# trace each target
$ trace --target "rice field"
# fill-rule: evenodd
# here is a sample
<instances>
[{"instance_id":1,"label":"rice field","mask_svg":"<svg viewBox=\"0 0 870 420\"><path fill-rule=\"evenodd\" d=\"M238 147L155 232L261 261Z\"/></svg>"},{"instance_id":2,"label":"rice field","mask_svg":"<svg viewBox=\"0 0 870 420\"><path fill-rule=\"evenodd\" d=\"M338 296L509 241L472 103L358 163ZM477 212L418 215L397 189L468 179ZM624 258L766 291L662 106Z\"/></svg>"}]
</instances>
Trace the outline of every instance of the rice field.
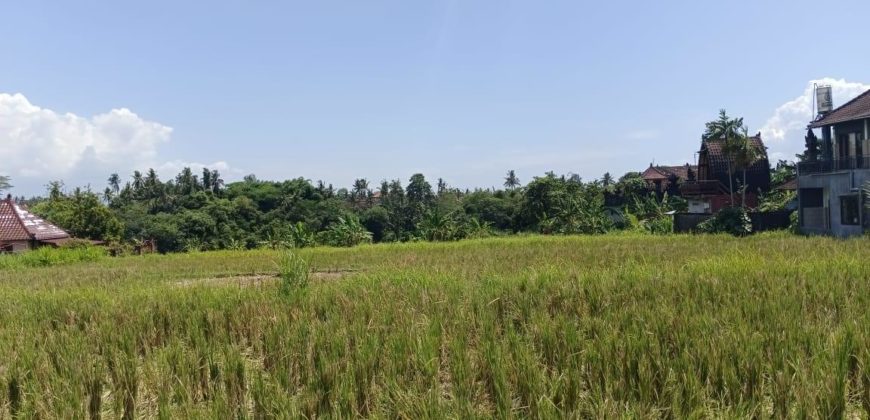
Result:
<instances>
[{"instance_id":1,"label":"rice field","mask_svg":"<svg viewBox=\"0 0 870 420\"><path fill-rule=\"evenodd\" d=\"M679 236L511 237L457 242L371 245L347 249L302 249L289 259L278 251L242 251L90 259L36 268L0 261L0 418L259 418L369 417L388 418L642 417L647 418L751 417L868 418L870 400L870 239L801 238L786 234L763 234L741 239L722 236Z\"/></svg>"}]
</instances>

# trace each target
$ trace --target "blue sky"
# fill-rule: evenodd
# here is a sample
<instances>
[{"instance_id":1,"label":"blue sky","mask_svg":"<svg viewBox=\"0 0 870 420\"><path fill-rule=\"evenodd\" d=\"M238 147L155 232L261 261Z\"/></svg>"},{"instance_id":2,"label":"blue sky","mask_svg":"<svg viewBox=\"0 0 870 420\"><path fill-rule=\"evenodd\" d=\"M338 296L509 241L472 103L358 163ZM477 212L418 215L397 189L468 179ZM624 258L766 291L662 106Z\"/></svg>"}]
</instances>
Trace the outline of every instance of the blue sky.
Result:
<instances>
[{"instance_id":1,"label":"blue sky","mask_svg":"<svg viewBox=\"0 0 870 420\"><path fill-rule=\"evenodd\" d=\"M837 104L870 87L870 57L865 22L870 14L870 1L834 1L633 2L524 1L242 1L55 2L33 0L0 4L0 172L12 175L15 194L36 194L50 179L63 179L68 186L91 184L101 190L108 174L153 166L168 178L183 164L218 166L230 181L252 172L262 179L309 178L348 187L359 176L374 182L421 173L459 187L497 187L508 169L516 169L523 182L548 170L579 173L585 179L643 169L651 163L678 164L693 160L705 122L715 117L720 107L744 118L752 131L762 130L773 156L791 156L803 146L800 126L810 118L804 99L811 81L829 78ZM854 24L837 24L855 16Z\"/></svg>"}]
</instances>

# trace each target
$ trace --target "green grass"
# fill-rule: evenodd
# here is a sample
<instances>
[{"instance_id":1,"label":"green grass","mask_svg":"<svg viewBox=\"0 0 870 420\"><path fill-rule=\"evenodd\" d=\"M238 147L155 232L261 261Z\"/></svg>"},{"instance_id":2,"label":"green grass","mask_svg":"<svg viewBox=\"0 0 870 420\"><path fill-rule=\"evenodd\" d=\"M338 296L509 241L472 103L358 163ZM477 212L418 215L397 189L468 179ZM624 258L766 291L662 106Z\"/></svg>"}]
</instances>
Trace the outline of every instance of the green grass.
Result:
<instances>
[{"instance_id":1,"label":"green grass","mask_svg":"<svg viewBox=\"0 0 870 420\"><path fill-rule=\"evenodd\" d=\"M0 417L162 417L166 418L371 417L427 418L550 417L867 417L870 400L870 239L842 240L763 234L741 239L723 236L680 236L516 237L434 244L367 245L351 249L316 248L298 251L312 272L306 282L247 281L254 276L286 274L298 268L276 251L223 252L116 258L38 268L0 270Z\"/></svg>"},{"instance_id":2,"label":"green grass","mask_svg":"<svg viewBox=\"0 0 870 420\"><path fill-rule=\"evenodd\" d=\"M15 254L0 254L0 270L4 270L23 269L35 267L43 267L81 262L96 261L106 257L107 253L104 248L96 247L64 248L59 249L46 246L42 247L30 252Z\"/></svg>"}]
</instances>

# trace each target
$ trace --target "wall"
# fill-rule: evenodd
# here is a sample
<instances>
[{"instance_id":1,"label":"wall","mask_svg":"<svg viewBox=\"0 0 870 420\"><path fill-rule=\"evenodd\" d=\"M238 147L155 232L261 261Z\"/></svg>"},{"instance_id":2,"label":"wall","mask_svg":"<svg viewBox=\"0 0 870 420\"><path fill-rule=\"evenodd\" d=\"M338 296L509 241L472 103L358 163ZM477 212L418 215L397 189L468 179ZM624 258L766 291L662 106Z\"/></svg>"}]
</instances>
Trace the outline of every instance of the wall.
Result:
<instances>
[{"instance_id":1,"label":"wall","mask_svg":"<svg viewBox=\"0 0 870 420\"><path fill-rule=\"evenodd\" d=\"M790 224L790 217L791 211L778 211L776 212L753 212L749 214L752 224L753 232L759 232L782 229L787 229ZM713 217L713 214L674 213L674 233L684 233L693 231L699 224Z\"/></svg>"},{"instance_id":2,"label":"wall","mask_svg":"<svg viewBox=\"0 0 870 420\"><path fill-rule=\"evenodd\" d=\"M731 198L730 194L723 194L721 195L713 196L709 198L711 206L711 212L716 213L722 209L731 206ZM758 198L756 194L751 192L746 192L746 206L750 208L754 208L758 206ZM741 206L742 195L738 192L734 192L734 206Z\"/></svg>"},{"instance_id":3,"label":"wall","mask_svg":"<svg viewBox=\"0 0 870 420\"><path fill-rule=\"evenodd\" d=\"M11 242L12 246L12 252L23 252L28 250L31 248L30 245L29 241L17 241L15 242Z\"/></svg>"},{"instance_id":4,"label":"wall","mask_svg":"<svg viewBox=\"0 0 870 420\"><path fill-rule=\"evenodd\" d=\"M707 201L699 199L689 198L691 199L687 199L688 207L688 213L701 214L710 213L710 203Z\"/></svg>"},{"instance_id":5,"label":"wall","mask_svg":"<svg viewBox=\"0 0 870 420\"><path fill-rule=\"evenodd\" d=\"M870 169L845 171L830 173L804 175L800 176L798 182L799 188L824 188L824 203L829 210L830 218L830 229L806 227L802 226L801 230L807 234L829 234L841 237L853 236L862 234L863 230L862 225L843 225L840 220L841 215L840 196L855 194L854 188L860 191L865 182L870 182ZM862 204L858 206L862 216L862 222L866 225L868 213Z\"/></svg>"}]
</instances>

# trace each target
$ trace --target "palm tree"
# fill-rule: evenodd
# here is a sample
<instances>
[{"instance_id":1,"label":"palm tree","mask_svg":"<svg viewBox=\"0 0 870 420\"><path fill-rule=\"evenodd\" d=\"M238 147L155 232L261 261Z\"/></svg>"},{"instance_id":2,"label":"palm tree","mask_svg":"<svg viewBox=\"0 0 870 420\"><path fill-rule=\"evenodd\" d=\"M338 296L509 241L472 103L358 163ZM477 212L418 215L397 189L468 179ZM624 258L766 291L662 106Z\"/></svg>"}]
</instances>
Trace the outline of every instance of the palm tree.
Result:
<instances>
[{"instance_id":1,"label":"palm tree","mask_svg":"<svg viewBox=\"0 0 870 420\"><path fill-rule=\"evenodd\" d=\"M734 139L734 157L735 167L742 169L742 180L743 186L741 196L741 205L745 208L746 192L748 185L746 175L747 168L750 167L763 157L763 152L748 134L748 129L744 128L740 136Z\"/></svg>"},{"instance_id":2,"label":"palm tree","mask_svg":"<svg viewBox=\"0 0 870 420\"><path fill-rule=\"evenodd\" d=\"M606 172L602 177L601 182L602 180L602 185L605 189L606 188L610 187L614 182L613 178L609 172Z\"/></svg>"},{"instance_id":3,"label":"palm tree","mask_svg":"<svg viewBox=\"0 0 870 420\"><path fill-rule=\"evenodd\" d=\"M735 159L739 147L740 139L743 135L743 118L739 118L731 119L727 114L725 109L721 109L717 120L706 123L706 130L703 136L703 140L724 141L722 150L726 157L728 175L729 177L729 189L731 206L734 206L733 177L733 167L732 163Z\"/></svg>"},{"instance_id":4,"label":"palm tree","mask_svg":"<svg viewBox=\"0 0 870 420\"><path fill-rule=\"evenodd\" d=\"M366 178L361 178L354 181L351 193L351 198L354 204L358 205L368 198L370 190L369 189L369 183Z\"/></svg>"},{"instance_id":5,"label":"palm tree","mask_svg":"<svg viewBox=\"0 0 870 420\"><path fill-rule=\"evenodd\" d=\"M114 173L109 176L108 180L109 186L114 194L118 194L120 191L120 185L121 181L120 176L116 173Z\"/></svg>"},{"instance_id":6,"label":"palm tree","mask_svg":"<svg viewBox=\"0 0 870 420\"><path fill-rule=\"evenodd\" d=\"M212 193L219 194L225 185L225 181L222 179L218 170L211 170L211 181Z\"/></svg>"},{"instance_id":7,"label":"palm tree","mask_svg":"<svg viewBox=\"0 0 870 420\"><path fill-rule=\"evenodd\" d=\"M7 176L0 175L0 192L7 190L8 190L13 187L12 186L9 181L11 179Z\"/></svg>"},{"instance_id":8,"label":"palm tree","mask_svg":"<svg viewBox=\"0 0 870 420\"><path fill-rule=\"evenodd\" d=\"M512 190L516 188L521 185L519 178L516 175L514 169L508 171L506 176L504 186L507 188Z\"/></svg>"}]
</instances>

